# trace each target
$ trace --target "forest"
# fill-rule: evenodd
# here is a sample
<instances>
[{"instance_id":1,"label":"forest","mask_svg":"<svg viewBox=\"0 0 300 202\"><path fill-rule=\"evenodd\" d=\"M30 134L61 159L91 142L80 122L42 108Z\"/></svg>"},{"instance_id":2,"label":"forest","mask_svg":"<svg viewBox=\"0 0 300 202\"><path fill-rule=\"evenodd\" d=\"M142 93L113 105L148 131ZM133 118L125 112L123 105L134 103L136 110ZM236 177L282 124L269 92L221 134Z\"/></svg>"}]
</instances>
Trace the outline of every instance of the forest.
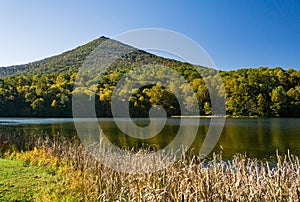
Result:
<instances>
[{"instance_id":1,"label":"forest","mask_svg":"<svg viewBox=\"0 0 300 202\"><path fill-rule=\"evenodd\" d=\"M136 67L147 64L153 67L153 75L145 75L141 73L140 80L165 74L164 69L157 69L157 64L162 64L179 73L193 90L199 105L200 115L211 115L211 101L203 76L215 75L216 71L212 69L193 65L171 59L164 58L139 50L133 52L119 59L100 77L93 81L93 92L88 87L78 90L73 90L78 74L78 70L82 65L85 58L100 44L108 38L101 37L91 42L57 56L24 65L0 68L0 117L72 117L72 96L82 93L90 97L95 94L95 107L98 117L111 117L111 97L114 90L121 77ZM220 92L220 96L226 96L226 114L230 116L285 117L300 117L300 70L276 68L261 67L257 68L247 68L231 71L219 71L224 84L225 92ZM177 98L171 91L158 82L129 92L120 91L119 93L131 93L129 100L129 109L131 117L147 117L150 108L159 105L163 106L169 116L180 115L181 113ZM186 85L178 85L174 82L174 87L184 96Z\"/></svg>"}]
</instances>

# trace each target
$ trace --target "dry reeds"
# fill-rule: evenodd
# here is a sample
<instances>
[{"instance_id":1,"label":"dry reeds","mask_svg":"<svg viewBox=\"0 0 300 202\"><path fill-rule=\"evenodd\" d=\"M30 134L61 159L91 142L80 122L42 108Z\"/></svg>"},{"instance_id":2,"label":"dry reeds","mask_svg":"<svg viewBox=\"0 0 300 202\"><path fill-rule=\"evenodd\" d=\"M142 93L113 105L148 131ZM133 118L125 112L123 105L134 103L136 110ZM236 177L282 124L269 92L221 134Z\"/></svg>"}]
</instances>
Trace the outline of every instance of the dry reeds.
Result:
<instances>
[{"instance_id":1,"label":"dry reeds","mask_svg":"<svg viewBox=\"0 0 300 202\"><path fill-rule=\"evenodd\" d=\"M231 160L222 160L221 154L213 156L212 160L201 160L196 157L188 156L183 157L167 168L160 171L141 174L131 174L119 172L104 166L91 155L85 149L78 141L59 138L55 140L36 138L31 144L47 156L42 158L56 158L57 170L62 166L66 166L69 172L64 172L63 178L65 189L64 194L73 187L76 192L76 200L81 201L298 201L300 196L300 166L298 157L294 156L289 153L283 156L277 155L277 161L272 164L253 159L249 159L244 155L234 155ZM48 196L53 199L60 199L64 196L54 196L48 193ZM32 159L37 159L32 155ZM58 195L63 193L57 192Z\"/></svg>"}]
</instances>

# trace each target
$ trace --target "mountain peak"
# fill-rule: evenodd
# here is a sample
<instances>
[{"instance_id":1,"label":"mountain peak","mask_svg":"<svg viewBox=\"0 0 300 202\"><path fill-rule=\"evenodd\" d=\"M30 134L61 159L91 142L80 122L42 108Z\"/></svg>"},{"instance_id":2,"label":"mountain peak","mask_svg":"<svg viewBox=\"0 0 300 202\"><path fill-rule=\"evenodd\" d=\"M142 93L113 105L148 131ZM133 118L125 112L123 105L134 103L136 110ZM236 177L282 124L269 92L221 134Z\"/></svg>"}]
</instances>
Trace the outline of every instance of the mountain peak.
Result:
<instances>
[{"instance_id":1,"label":"mountain peak","mask_svg":"<svg viewBox=\"0 0 300 202\"><path fill-rule=\"evenodd\" d=\"M66 72L77 72L82 65L87 56L96 48L102 43L110 38L104 36L100 36L100 37L85 44L77 47L71 50L65 52L58 55L53 56L37 61L26 64L21 65L17 65L6 67L0 67L0 78L3 77L17 75L37 75L57 73ZM135 48L117 41L113 40L121 46L124 47L124 46L132 48L137 51L128 55L126 59L122 59L123 64L127 63L129 66L135 63L143 64L147 63L158 63L165 64L169 63L173 65L176 63L180 67L181 62L170 59L163 58L146 52L146 51L135 49Z\"/></svg>"},{"instance_id":2,"label":"mountain peak","mask_svg":"<svg viewBox=\"0 0 300 202\"><path fill-rule=\"evenodd\" d=\"M109 37L104 36L100 36L102 37L99 37L99 39L109 39Z\"/></svg>"}]
</instances>

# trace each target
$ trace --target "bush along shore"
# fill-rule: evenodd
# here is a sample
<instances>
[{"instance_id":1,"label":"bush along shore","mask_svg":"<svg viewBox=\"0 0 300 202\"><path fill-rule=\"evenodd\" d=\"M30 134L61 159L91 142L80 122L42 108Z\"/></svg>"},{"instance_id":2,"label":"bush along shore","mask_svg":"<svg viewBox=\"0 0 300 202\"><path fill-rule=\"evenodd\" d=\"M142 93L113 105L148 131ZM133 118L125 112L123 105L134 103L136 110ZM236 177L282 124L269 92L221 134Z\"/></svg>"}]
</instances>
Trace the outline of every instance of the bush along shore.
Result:
<instances>
[{"instance_id":1,"label":"bush along shore","mask_svg":"<svg viewBox=\"0 0 300 202\"><path fill-rule=\"evenodd\" d=\"M35 137L27 135L4 132L0 132L0 154L2 158L18 160L23 162L28 166L46 167L48 172L54 177L56 185L50 189L41 189L32 200L41 201L60 201L64 200L71 201L298 201L300 197L300 166L298 157L291 154L281 155L277 154L277 159L272 166L267 162L248 158L244 155L237 154L229 160L223 161L221 153L213 155L212 159L198 159L194 156L186 155L167 168L155 172L140 174L129 174L116 171L103 165L89 154L78 140L58 137L53 138L43 137ZM144 164L151 164L150 160ZM142 152L151 152L144 149Z\"/></svg>"}]
</instances>

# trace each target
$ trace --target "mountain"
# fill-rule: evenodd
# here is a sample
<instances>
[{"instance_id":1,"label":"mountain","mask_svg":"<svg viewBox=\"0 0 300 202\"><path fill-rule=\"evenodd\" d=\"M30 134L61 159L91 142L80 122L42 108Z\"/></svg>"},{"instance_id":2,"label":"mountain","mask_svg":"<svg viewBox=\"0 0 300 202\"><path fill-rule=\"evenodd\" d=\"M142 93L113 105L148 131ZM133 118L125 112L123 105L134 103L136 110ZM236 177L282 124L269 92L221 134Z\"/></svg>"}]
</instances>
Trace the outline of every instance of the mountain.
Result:
<instances>
[{"instance_id":1,"label":"mountain","mask_svg":"<svg viewBox=\"0 0 300 202\"><path fill-rule=\"evenodd\" d=\"M187 89L191 87L198 101L200 113L202 115L210 115L212 111L210 96L206 84L207 80L200 76L213 77L218 71L208 68L194 65L154 55L119 42L101 37L86 44L56 56L27 64L0 68L0 117L33 117L37 116L46 117L72 117L72 96L79 94L90 97L94 94L96 102L95 107L97 115L103 117L112 117L111 106L111 97L120 79L135 67L142 67L150 64L150 71L140 68L140 73L134 76L142 82L156 77L158 82L138 88L134 82L130 84L132 89L122 88L115 92L125 97L119 101L124 101L129 95L129 107L130 115L136 117L147 117L150 107L163 106L169 116L174 115L182 115L178 100L193 99L191 95L187 95ZM211 84L217 89L214 96L218 98L226 97L226 112L229 116L300 117L300 70L276 68L261 67L255 68L241 69L227 72L223 71L219 72L223 80L225 91L220 88L221 84L217 82ZM96 60L91 54L99 45L103 45L104 42L113 42L112 46L108 46L108 50L99 51L107 58L117 58L102 75L91 79L82 79L85 75L79 81L84 83L79 90L74 89L74 84L80 68L86 70L87 76L94 75L94 69L86 69L84 63L88 57L91 64ZM172 91L161 85L160 79L164 81L173 70L188 82L184 85L180 84L180 79L172 81ZM132 50L127 54L121 55L125 49ZM171 71L166 71L162 66L167 66ZM83 111L87 106L82 106ZM177 92L176 97L173 92Z\"/></svg>"},{"instance_id":2,"label":"mountain","mask_svg":"<svg viewBox=\"0 0 300 202\"><path fill-rule=\"evenodd\" d=\"M27 64L10 66L8 67L0 67L0 78L2 77L22 75L36 75L58 73L64 73L68 72L70 73L77 72L82 65L87 56L96 48L102 43L109 39L109 38L103 36L90 42L84 45L78 47L74 49L55 56L51 57L38 61L32 62ZM151 54L141 50L136 49L132 47L135 51L125 58L124 55L122 61L118 61L124 65L126 64L133 65L137 65L143 63L152 63L175 66L180 66L184 64L191 67L192 65L174 60L161 57ZM121 45L121 47L126 45L119 42L115 42Z\"/></svg>"},{"instance_id":3,"label":"mountain","mask_svg":"<svg viewBox=\"0 0 300 202\"><path fill-rule=\"evenodd\" d=\"M37 74L46 73L63 72L74 71L78 70L85 58L99 45L108 38L103 36L86 44L78 47L72 50L68 51L56 56L51 57L38 61L22 65L18 65L6 67L0 67L0 77L16 75Z\"/></svg>"}]
</instances>

